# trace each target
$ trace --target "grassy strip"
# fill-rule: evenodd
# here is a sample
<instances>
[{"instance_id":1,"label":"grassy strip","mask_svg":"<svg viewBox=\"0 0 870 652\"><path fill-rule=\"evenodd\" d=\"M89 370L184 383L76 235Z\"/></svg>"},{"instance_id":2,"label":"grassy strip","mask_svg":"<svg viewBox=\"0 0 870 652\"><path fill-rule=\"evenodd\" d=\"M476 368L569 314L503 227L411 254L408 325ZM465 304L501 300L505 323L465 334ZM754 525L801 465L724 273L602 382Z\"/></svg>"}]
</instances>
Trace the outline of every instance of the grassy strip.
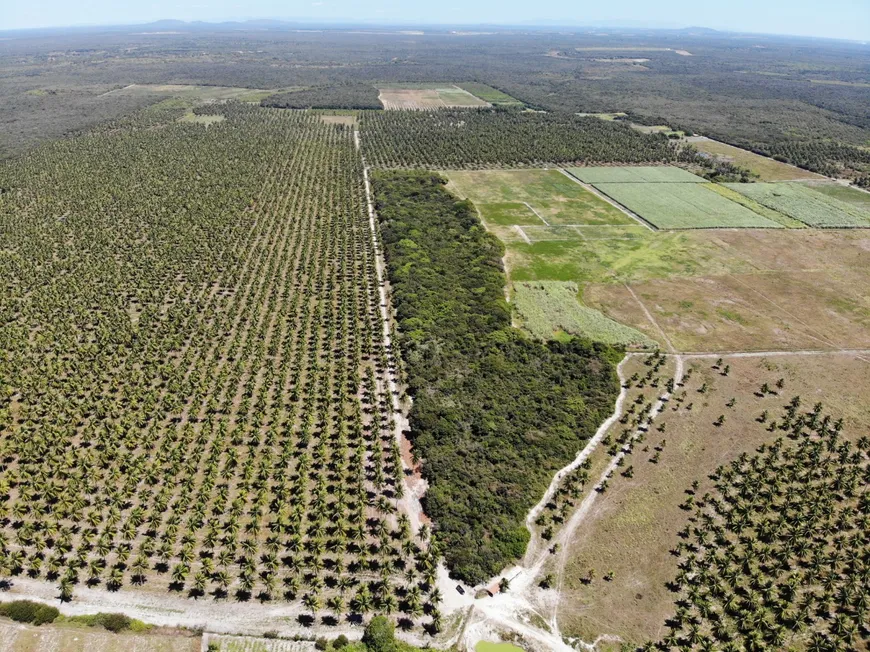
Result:
<instances>
[{"instance_id":1,"label":"grassy strip","mask_svg":"<svg viewBox=\"0 0 870 652\"><path fill-rule=\"evenodd\" d=\"M416 398L411 414L412 439L424 460L424 474L429 483L424 506L444 544L445 558L455 575L473 584L498 573L508 563L523 554L530 535L524 525L525 514L545 490L554 471L568 463L610 411L618 388L614 367L621 354L609 346L583 339L543 343L531 340L510 326L510 312L502 294L506 278L501 266L502 244L482 228L471 202L459 202L445 188L446 180L434 173L385 171L374 174L374 186L400 334L398 342L409 371L409 392Z\"/></svg>"},{"instance_id":2,"label":"grassy strip","mask_svg":"<svg viewBox=\"0 0 870 652\"><path fill-rule=\"evenodd\" d=\"M556 281L517 282L514 287L514 303L521 318L523 328L541 339L552 339L562 333L587 337L593 340L621 346L636 346L654 348L655 344L651 339L636 329L612 320L601 312L583 305L577 300L578 288L575 283Z\"/></svg>"},{"instance_id":3,"label":"grassy strip","mask_svg":"<svg viewBox=\"0 0 870 652\"><path fill-rule=\"evenodd\" d=\"M17 622L39 625L62 622L83 625L90 627L101 627L114 633L129 631L139 633L147 631L153 626L119 613L100 613L75 616L63 616L56 607L29 600L15 600L15 601L0 603L0 616L7 617Z\"/></svg>"}]
</instances>

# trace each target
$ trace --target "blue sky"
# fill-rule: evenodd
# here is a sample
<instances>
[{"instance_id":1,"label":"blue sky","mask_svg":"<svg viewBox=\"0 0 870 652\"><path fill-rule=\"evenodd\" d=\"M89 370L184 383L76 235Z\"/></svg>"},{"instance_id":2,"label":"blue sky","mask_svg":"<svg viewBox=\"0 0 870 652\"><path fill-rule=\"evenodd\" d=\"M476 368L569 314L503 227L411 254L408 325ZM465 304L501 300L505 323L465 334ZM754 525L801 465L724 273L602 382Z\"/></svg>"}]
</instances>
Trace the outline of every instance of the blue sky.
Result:
<instances>
[{"instance_id":1,"label":"blue sky","mask_svg":"<svg viewBox=\"0 0 870 652\"><path fill-rule=\"evenodd\" d=\"M0 14L0 29L93 24L116 24L146 22L164 18L213 21L258 18L317 20L346 20L375 23L517 24L560 21L567 25L618 24L657 27L701 26L728 30L818 36L870 41L870 0L726 0L719 2L700 0L620 0L614 3L595 0L548 0L541 2L522 0L448 0L439 3L410 0L203 0L1 0L5 6Z\"/></svg>"}]
</instances>

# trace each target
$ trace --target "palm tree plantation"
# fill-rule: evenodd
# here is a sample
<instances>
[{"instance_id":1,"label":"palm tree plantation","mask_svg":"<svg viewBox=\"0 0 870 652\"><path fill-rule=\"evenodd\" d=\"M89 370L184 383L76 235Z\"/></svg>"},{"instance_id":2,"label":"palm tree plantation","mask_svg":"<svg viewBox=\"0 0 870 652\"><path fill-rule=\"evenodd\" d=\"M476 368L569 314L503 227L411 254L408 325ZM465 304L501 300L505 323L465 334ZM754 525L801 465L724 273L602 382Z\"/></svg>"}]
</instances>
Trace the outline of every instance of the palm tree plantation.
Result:
<instances>
[{"instance_id":1,"label":"palm tree plantation","mask_svg":"<svg viewBox=\"0 0 870 652\"><path fill-rule=\"evenodd\" d=\"M15 652L414 652L621 652L645 650L843 652L870 648L870 81L870 49L861 41L683 29L489 25L402 27L266 20L7 30L32 12L58 17L69 9L38 0L0 15L0 650ZM861 25L862 16L843 10L842 25ZM331 16L331 3L313 3L309 12Z\"/></svg>"}]
</instances>

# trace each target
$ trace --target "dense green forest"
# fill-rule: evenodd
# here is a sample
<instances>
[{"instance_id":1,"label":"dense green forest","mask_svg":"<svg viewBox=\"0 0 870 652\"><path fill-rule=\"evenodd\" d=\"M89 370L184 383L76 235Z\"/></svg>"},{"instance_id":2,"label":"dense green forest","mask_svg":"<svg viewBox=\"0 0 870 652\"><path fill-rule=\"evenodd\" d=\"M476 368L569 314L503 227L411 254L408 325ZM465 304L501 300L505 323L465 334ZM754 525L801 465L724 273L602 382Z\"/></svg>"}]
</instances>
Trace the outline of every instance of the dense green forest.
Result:
<instances>
[{"instance_id":1,"label":"dense green forest","mask_svg":"<svg viewBox=\"0 0 870 652\"><path fill-rule=\"evenodd\" d=\"M379 91L369 84L355 83L344 83L331 86L320 86L299 90L275 94L261 101L262 106L279 108L300 109L318 109L323 108L346 109L382 109L379 99Z\"/></svg>"},{"instance_id":2,"label":"dense green forest","mask_svg":"<svg viewBox=\"0 0 870 652\"><path fill-rule=\"evenodd\" d=\"M474 584L499 572L507 563L523 554L530 535L524 525L525 514L542 495L554 471L567 463L610 412L618 389L614 366L620 354L604 345L579 339L545 344L527 339L510 325L510 313L503 296L502 244L483 229L470 202L458 202L445 188L446 179L429 172L376 171L374 188L400 336L398 341L408 372L408 390L415 400L410 414L412 439L430 486L424 498L426 512L434 521L448 564L457 577Z\"/></svg>"},{"instance_id":3,"label":"dense green forest","mask_svg":"<svg viewBox=\"0 0 870 652\"><path fill-rule=\"evenodd\" d=\"M682 158L694 161L694 154L679 152L665 136L643 134L624 124L592 118L561 114L545 114L503 109L458 109L421 112L395 111L365 113L362 120L365 153L369 161L381 167L431 167L454 168L486 166L530 166L556 162L585 163L623 162L628 163L673 162Z\"/></svg>"}]
</instances>

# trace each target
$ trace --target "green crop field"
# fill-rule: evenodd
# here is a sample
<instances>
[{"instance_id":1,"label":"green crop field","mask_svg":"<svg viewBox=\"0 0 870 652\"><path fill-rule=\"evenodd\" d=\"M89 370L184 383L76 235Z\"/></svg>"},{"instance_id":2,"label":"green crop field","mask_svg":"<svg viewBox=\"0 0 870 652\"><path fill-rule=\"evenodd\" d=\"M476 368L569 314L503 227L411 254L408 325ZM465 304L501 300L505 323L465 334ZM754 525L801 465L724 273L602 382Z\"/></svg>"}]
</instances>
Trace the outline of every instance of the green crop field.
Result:
<instances>
[{"instance_id":1,"label":"green crop field","mask_svg":"<svg viewBox=\"0 0 870 652\"><path fill-rule=\"evenodd\" d=\"M458 87L463 89L483 100L495 105L508 106L522 106L524 103L503 92L484 84L473 82L457 84Z\"/></svg>"},{"instance_id":2,"label":"green crop field","mask_svg":"<svg viewBox=\"0 0 870 652\"><path fill-rule=\"evenodd\" d=\"M489 215L495 215L493 222L500 224L536 224L547 225L596 224L608 225L635 224L633 220L612 205L598 197L558 170L483 170L479 171L450 171L445 173L455 194L471 200L478 206L485 220L490 222ZM511 212L517 213L520 220L512 222L502 221L509 218L504 212L509 203Z\"/></svg>"},{"instance_id":3,"label":"green crop field","mask_svg":"<svg viewBox=\"0 0 870 652\"><path fill-rule=\"evenodd\" d=\"M816 191L854 206L865 211L870 212L870 192L862 190L849 186L845 186L834 183L825 183L821 184L814 184L809 187Z\"/></svg>"},{"instance_id":4,"label":"green crop field","mask_svg":"<svg viewBox=\"0 0 870 652\"><path fill-rule=\"evenodd\" d=\"M532 210L527 204L515 202L501 202L503 203L483 204L478 205L478 209L485 222L489 225L500 225L504 226L519 225L543 225L542 221Z\"/></svg>"},{"instance_id":5,"label":"green crop field","mask_svg":"<svg viewBox=\"0 0 870 652\"><path fill-rule=\"evenodd\" d=\"M555 281L520 282L514 285L513 299L521 326L532 334L542 339L552 339L567 335L579 335L610 344L645 347L655 347L654 342L641 332L612 320L599 311L582 305L578 300L578 287L576 283Z\"/></svg>"},{"instance_id":6,"label":"green crop field","mask_svg":"<svg viewBox=\"0 0 870 652\"><path fill-rule=\"evenodd\" d=\"M788 228L807 228L804 223L781 213L766 206L734 190L723 185L714 183L704 186L727 199L741 205L758 214L782 225Z\"/></svg>"},{"instance_id":7,"label":"green crop field","mask_svg":"<svg viewBox=\"0 0 870 652\"><path fill-rule=\"evenodd\" d=\"M608 167L591 167L569 168L568 171L583 182L592 184L605 183L704 183L706 180L682 169L670 166L634 166Z\"/></svg>"},{"instance_id":8,"label":"green crop field","mask_svg":"<svg viewBox=\"0 0 870 652\"><path fill-rule=\"evenodd\" d=\"M595 187L660 229L741 228L784 228L782 225L728 199L710 189L711 184L677 183L596 183Z\"/></svg>"},{"instance_id":9,"label":"green crop field","mask_svg":"<svg viewBox=\"0 0 870 652\"><path fill-rule=\"evenodd\" d=\"M753 184L726 184L726 186L768 207L785 214L810 226L820 228L842 228L847 227L870 228L870 211L820 191L813 187L798 183L757 183Z\"/></svg>"}]
</instances>

